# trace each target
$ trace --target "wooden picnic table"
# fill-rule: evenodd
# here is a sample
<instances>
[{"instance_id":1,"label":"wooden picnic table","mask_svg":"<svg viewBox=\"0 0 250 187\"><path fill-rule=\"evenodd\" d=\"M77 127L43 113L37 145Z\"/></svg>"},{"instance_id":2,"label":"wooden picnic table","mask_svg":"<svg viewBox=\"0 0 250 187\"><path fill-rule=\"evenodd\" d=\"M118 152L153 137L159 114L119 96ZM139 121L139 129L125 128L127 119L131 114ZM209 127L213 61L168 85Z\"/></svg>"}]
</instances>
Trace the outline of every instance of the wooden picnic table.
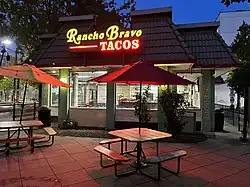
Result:
<instances>
[{"instance_id":1,"label":"wooden picnic table","mask_svg":"<svg viewBox=\"0 0 250 187\"><path fill-rule=\"evenodd\" d=\"M28 121L23 121L22 120L21 125L19 121L4 121L0 122L0 129L11 129L16 128L29 127L33 128L34 127L39 127L43 126L43 123L41 121L37 120L32 120Z\"/></svg>"},{"instance_id":2,"label":"wooden picnic table","mask_svg":"<svg viewBox=\"0 0 250 187\"><path fill-rule=\"evenodd\" d=\"M149 141L158 140L170 137L172 137L172 135L168 133L163 132L150 129L146 128L141 128L141 131L139 135L139 129L137 128L130 128L132 129L127 129L111 131L110 130L109 134L114 136L119 137L128 141L133 142L145 142Z\"/></svg>"},{"instance_id":3,"label":"wooden picnic table","mask_svg":"<svg viewBox=\"0 0 250 187\"><path fill-rule=\"evenodd\" d=\"M156 147L157 145L156 153L158 157L159 153L159 149L158 151L159 144L159 140L167 138L172 137L172 135L168 133L163 132L150 129L146 128L141 128L140 135L139 132L139 128L130 128L132 129L127 129L111 131L110 130L109 134L127 141L131 142L135 142L137 143L136 147L136 151L137 155L136 154L137 159L136 166L136 171L139 171L142 175L141 169L142 147L142 143L150 141L156 141Z\"/></svg>"},{"instance_id":4,"label":"wooden picnic table","mask_svg":"<svg viewBox=\"0 0 250 187\"><path fill-rule=\"evenodd\" d=\"M43 126L43 123L41 121L37 120L30 120L28 121L23 121L22 120L21 125L19 121L4 121L0 122L0 130L2 131L6 131L7 133L7 140L12 138L15 134L18 131L22 131L26 133L28 137L32 138L33 136L33 128L39 127ZM7 151L10 148L8 143L6 146ZM11 131L13 131L12 135L11 132ZM27 130L28 128L28 132Z\"/></svg>"}]
</instances>

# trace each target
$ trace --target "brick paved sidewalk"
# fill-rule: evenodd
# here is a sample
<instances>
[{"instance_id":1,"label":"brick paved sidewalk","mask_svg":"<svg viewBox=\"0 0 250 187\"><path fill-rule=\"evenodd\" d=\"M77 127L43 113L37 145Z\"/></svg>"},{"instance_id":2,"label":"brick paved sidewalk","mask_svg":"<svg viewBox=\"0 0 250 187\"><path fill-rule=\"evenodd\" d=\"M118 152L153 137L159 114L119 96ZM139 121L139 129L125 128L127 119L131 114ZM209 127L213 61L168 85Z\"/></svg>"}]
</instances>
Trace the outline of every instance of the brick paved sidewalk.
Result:
<instances>
[{"instance_id":1,"label":"brick paved sidewalk","mask_svg":"<svg viewBox=\"0 0 250 187\"><path fill-rule=\"evenodd\" d=\"M11 152L10 157L5 157L3 153L0 153L0 186L16 187L20 186L29 187L33 186L50 187L64 186L73 187L113 187L118 186L122 187L129 186L157 187L161 186L174 187L194 187L198 186L211 187L228 187L235 186L239 187L243 186L245 187L250 186L250 153L250 146L241 144L233 145L215 139L211 139L199 144L186 144L164 143L160 144L160 154L175 150L182 149L188 151L188 156L182 160L181 174L178 176L162 171L162 180L158 182L136 174L128 177L118 178L114 177L114 168L101 169L99 165L99 155L93 149L101 139L87 138L57 137L54 146L41 149L36 149L32 155L28 150L23 149L18 152ZM153 143L147 143L142 145L147 156L155 154L155 148ZM172 169L176 167L175 161L165 162L164 165ZM116 143L112 148L118 151L120 146ZM147 168L148 172L155 173L155 168ZM129 144L130 149L134 147L134 144Z\"/></svg>"}]
</instances>

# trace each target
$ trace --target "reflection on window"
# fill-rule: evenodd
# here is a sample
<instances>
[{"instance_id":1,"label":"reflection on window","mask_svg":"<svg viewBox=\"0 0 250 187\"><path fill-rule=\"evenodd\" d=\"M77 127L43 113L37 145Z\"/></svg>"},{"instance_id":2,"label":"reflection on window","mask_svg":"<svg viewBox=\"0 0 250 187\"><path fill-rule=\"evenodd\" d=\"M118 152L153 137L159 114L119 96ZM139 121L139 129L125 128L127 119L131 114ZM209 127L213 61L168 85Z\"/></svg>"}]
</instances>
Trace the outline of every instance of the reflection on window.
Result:
<instances>
[{"instance_id":1,"label":"reflection on window","mask_svg":"<svg viewBox=\"0 0 250 187\"><path fill-rule=\"evenodd\" d=\"M177 93L181 94L185 94L184 95L185 100L189 103L189 107L192 108L200 108L200 94L198 88L198 86L196 85L180 86L178 84L177 89Z\"/></svg>"},{"instance_id":2,"label":"reflection on window","mask_svg":"<svg viewBox=\"0 0 250 187\"><path fill-rule=\"evenodd\" d=\"M117 84L116 87L116 104L117 108L134 108L133 105L135 101L136 92L137 93L139 93L139 85L133 85L121 84ZM158 88L158 86L154 85L153 85L149 85L150 90L149 89L150 95L148 99L148 102L150 109L157 109ZM148 85L143 85L142 90L143 91Z\"/></svg>"},{"instance_id":3,"label":"reflection on window","mask_svg":"<svg viewBox=\"0 0 250 187\"><path fill-rule=\"evenodd\" d=\"M59 87L57 87L51 86L51 106L58 106L59 91Z\"/></svg>"},{"instance_id":4,"label":"reflection on window","mask_svg":"<svg viewBox=\"0 0 250 187\"><path fill-rule=\"evenodd\" d=\"M106 73L106 71L96 71L94 72L73 72L71 78L71 83L72 87L70 90L71 102L71 106L74 107L98 107L98 108L102 107L106 107L106 87L107 89L106 83L102 83L88 82L88 80L89 80L102 75Z\"/></svg>"}]
</instances>

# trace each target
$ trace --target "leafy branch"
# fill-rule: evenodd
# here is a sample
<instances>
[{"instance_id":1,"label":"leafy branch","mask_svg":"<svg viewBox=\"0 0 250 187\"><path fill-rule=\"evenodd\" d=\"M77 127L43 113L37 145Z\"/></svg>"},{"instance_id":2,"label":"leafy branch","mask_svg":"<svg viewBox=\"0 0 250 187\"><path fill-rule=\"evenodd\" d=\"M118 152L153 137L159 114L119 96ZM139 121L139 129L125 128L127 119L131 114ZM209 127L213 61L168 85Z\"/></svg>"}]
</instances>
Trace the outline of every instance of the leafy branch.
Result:
<instances>
[{"instance_id":1,"label":"leafy branch","mask_svg":"<svg viewBox=\"0 0 250 187\"><path fill-rule=\"evenodd\" d=\"M149 89L150 91L150 85L143 90L141 97L141 101L140 98L140 93L138 92L137 91L135 96L136 100L134 103L134 107L135 109L134 113L136 117L141 118L141 123L144 124L150 122L151 118L150 111L148 104L148 99L150 95ZM140 109L141 106L141 111Z\"/></svg>"}]
</instances>

